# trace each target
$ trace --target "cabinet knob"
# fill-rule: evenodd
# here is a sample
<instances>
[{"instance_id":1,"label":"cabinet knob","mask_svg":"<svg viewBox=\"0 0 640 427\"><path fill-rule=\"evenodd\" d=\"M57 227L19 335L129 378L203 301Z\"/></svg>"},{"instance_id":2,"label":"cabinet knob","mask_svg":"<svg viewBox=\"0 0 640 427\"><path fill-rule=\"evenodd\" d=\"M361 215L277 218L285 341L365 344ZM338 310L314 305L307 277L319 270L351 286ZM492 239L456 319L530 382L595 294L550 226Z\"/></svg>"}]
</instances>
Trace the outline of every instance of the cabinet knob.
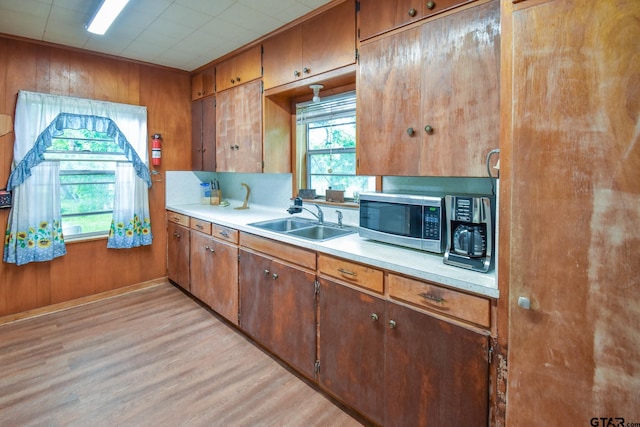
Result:
<instances>
[{"instance_id":1,"label":"cabinet knob","mask_svg":"<svg viewBox=\"0 0 640 427\"><path fill-rule=\"evenodd\" d=\"M427 9L431 10L435 8L436 4L434 3L436 2L430 1L426 4Z\"/></svg>"},{"instance_id":2,"label":"cabinet knob","mask_svg":"<svg viewBox=\"0 0 640 427\"><path fill-rule=\"evenodd\" d=\"M308 74L310 73L310 69L306 67L303 68L303 73Z\"/></svg>"},{"instance_id":3,"label":"cabinet knob","mask_svg":"<svg viewBox=\"0 0 640 427\"><path fill-rule=\"evenodd\" d=\"M265 269L263 272L265 276L268 276L270 272L268 269Z\"/></svg>"},{"instance_id":4,"label":"cabinet knob","mask_svg":"<svg viewBox=\"0 0 640 427\"><path fill-rule=\"evenodd\" d=\"M432 134L434 131L433 127L429 125L426 125L424 129L427 134Z\"/></svg>"},{"instance_id":5,"label":"cabinet knob","mask_svg":"<svg viewBox=\"0 0 640 427\"><path fill-rule=\"evenodd\" d=\"M278 278L279 277L278 274L274 273L273 275L272 273L272 277L274 280Z\"/></svg>"},{"instance_id":6,"label":"cabinet knob","mask_svg":"<svg viewBox=\"0 0 640 427\"><path fill-rule=\"evenodd\" d=\"M390 320L389 323L389 328L394 329L396 328L397 324L394 320Z\"/></svg>"},{"instance_id":7,"label":"cabinet knob","mask_svg":"<svg viewBox=\"0 0 640 427\"><path fill-rule=\"evenodd\" d=\"M239 82L241 81L240 77L236 77L235 81L236 79L236 82L240 83Z\"/></svg>"},{"instance_id":8,"label":"cabinet knob","mask_svg":"<svg viewBox=\"0 0 640 427\"><path fill-rule=\"evenodd\" d=\"M232 79L229 81L233 84L236 82L234 81L236 80Z\"/></svg>"},{"instance_id":9,"label":"cabinet knob","mask_svg":"<svg viewBox=\"0 0 640 427\"><path fill-rule=\"evenodd\" d=\"M374 322L378 321L379 320L379 316L375 313L371 313L370 316L371 320Z\"/></svg>"},{"instance_id":10,"label":"cabinet knob","mask_svg":"<svg viewBox=\"0 0 640 427\"><path fill-rule=\"evenodd\" d=\"M410 128L407 128L407 133L409 136L413 136L415 132L413 128L412 127L408 127Z\"/></svg>"},{"instance_id":11,"label":"cabinet knob","mask_svg":"<svg viewBox=\"0 0 640 427\"><path fill-rule=\"evenodd\" d=\"M181 236L179 233L175 232L173 234L174 237L178 238L182 237Z\"/></svg>"},{"instance_id":12,"label":"cabinet knob","mask_svg":"<svg viewBox=\"0 0 640 427\"><path fill-rule=\"evenodd\" d=\"M531 302L530 302L529 298L528 298L521 296L520 296L517 303L519 307L524 309L526 310L530 310L531 306Z\"/></svg>"},{"instance_id":13,"label":"cabinet knob","mask_svg":"<svg viewBox=\"0 0 640 427\"><path fill-rule=\"evenodd\" d=\"M408 15L411 17L415 17L417 13L417 12L415 8L412 8L408 10Z\"/></svg>"},{"instance_id":14,"label":"cabinet knob","mask_svg":"<svg viewBox=\"0 0 640 427\"><path fill-rule=\"evenodd\" d=\"M293 74L294 74L294 77L300 77L301 73L297 70L295 70Z\"/></svg>"}]
</instances>

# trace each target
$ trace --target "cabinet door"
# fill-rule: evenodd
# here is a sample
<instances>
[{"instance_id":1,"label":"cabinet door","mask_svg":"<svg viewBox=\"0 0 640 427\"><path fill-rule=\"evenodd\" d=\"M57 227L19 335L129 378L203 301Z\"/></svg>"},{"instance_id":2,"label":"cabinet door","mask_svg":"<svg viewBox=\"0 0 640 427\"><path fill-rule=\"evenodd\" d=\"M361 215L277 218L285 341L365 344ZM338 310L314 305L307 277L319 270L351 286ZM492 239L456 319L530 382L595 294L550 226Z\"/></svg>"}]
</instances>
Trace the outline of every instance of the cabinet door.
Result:
<instances>
[{"instance_id":1,"label":"cabinet door","mask_svg":"<svg viewBox=\"0 0 640 427\"><path fill-rule=\"evenodd\" d=\"M421 104L420 92L421 72L425 65L421 62L420 29L412 29L360 46L360 65L358 69L357 80L357 121L358 143L356 148L358 161L357 168L358 175L419 175L419 160L421 156L422 139L420 114Z\"/></svg>"},{"instance_id":2,"label":"cabinet door","mask_svg":"<svg viewBox=\"0 0 640 427\"><path fill-rule=\"evenodd\" d=\"M363 40L398 27L421 19L423 14L423 0L398 0L394 1L384 0L360 0L360 39Z\"/></svg>"},{"instance_id":3,"label":"cabinet door","mask_svg":"<svg viewBox=\"0 0 640 427\"><path fill-rule=\"evenodd\" d=\"M271 259L251 252L240 249L239 285L240 313L240 327L257 341L266 347L270 347L273 326L271 322L272 293L271 281Z\"/></svg>"},{"instance_id":4,"label":"cabinet door","mask_svg":"<svg viewBox=\"0 0 640 427\"><path fill-rule=\"evenodd\" d=\"M487 176L485 162L487 153L499 145L499 116L500 22L499 1L492 2L464 10L427 23L423 27L422 41L423 63L427 65L422 75L422 114L420 126L424 144L420 154L419 175L450 176ZM434 128L430 134L423 131L426 125Z\"/></svg>"},{"instance_id":5,"label":"cabinet door","mask_svg":"<svg viewBox=\"0 0 640 427\"><path fill-rule=\"evenodd\" d=\"M216 125L216 154L217 170L223 172L234 172L257 173L262 172L262 101L261 97L262 89L261 80L256 80L218 93L217 98Z\"/></svg>"},{"instance_id":6,"label":"cabinet door","mask_svg":"<svg viewBox=\"0 0 640 427\"><path fill-rule=\"evenodd\" d=\"M197 171L215 171L216 166L215 135L215 97L208 97L203 99L192 102L192 141L191 148L192 170Z\"/></svg>"},{"instance_id":7,"label":"cabinet door","mask_svg":"<svg viewBox=\"0 0 640 427\"><path fill-rule=\"evenodd\" d=\"M315 273L289 266L274 259L271 265L271 286L273 290L272 301L272 317L270 322L273 328L272 333L271 347L272 351L303 374L310 378L314 378L314 367L316 359L316 327L315 304Z\"/></svg>"},{"instance_id":8,"label":"cabinet door","mask_svg":"<svg viewBox=\"0 0 640 427\"><path fill-rule=\"evenodd\" d=\"M192 91L192 100L200 99L206 96L213 95L215 91L215 68L207 68L193 75L191 79Z\"/></svg>"},{"instance_id":9,"label":"cabinet door","mask_svg":"<svg viewBox=\"0 0 640 427\"><path fill-rule=\"evenodd\" d=\"M233 323L238 324L238 246L212 239L213 247L212 259L213 269L210 276L210 280L213 288L213 293L210 299L210 307L215 311Z\"/></svg>"},{"instance_id":10,"label":"cabinet door","mask_svg":"<svg viewBox=\"0 0 640 427\"><path fill-rule=\"evenodd\" d=\"M212 282L215 271L213 259L214 252L214 243L211 236L195 231L191 231L190 242L190 290L193 295L211 308L214 291Z\"/></svg>"},{"instance_id":11,"label":"cabinet door","mask_svg":"<svg viewBox=\"0 0 640 427\"><path fill-rule=\"evenodd\" d=\"M319 300L319 333L320 337L319 354L320 366L319 383L333 394L378 424L382 424L384 419L384 321L385 301L325 279L321 278Z\"/></svg>"},{"instance_id":12,"label":"cabinet door","mask_svg":"<svg viewBox=\"0 0 640 427\"><path fill-rule=\"evenodd\" d=\"M386 407L385 426L442 426L447 425L488 426L488 337L472 331L392 303L387 303L387 319L385 373Z\"/></svg>"},{"instance_id":13,"label":"cabinet door","mask_svg":"<svg viewBox=\"0 0 640 427\"><path fill-rule=\"evenodd\" d=\"M219 64L216 68L216 91L220 92L234 86L242 84L261 77L262 73L262 47L259 45L253 48Z\"/></svg>"},{"instance_id":14,"label":"cabinet door","mask_svg":"<svg viewBox=\"0 0 640 427\"><path fill-rule=\"evenodd\" d=\"M348 0L332 8L320 15L302 24L302 77L312 76L355 63L356 17L355 0Z\"/></svg>"},{"instance_id":15,"label":"cabinet door","mask_svg":"<svg viewBox=\"0 0 640 427\"><path fill-rule=\"evenodd\" d=\"M188 228L179 225L172 222L167 222L167 229L168 236L167 243L167 274L168 278L186 290L190 290L189 281L189 264L190 232Z\"/></svg>"},{"instance_id":16,"label":"cabinet door","mask_svg":"<svg viewBox=\"0 0 640 427\"><path fill-rule=\"evenodd\" d=\"M265 89L267 89L285 84L296 80L302 77L302 26L297 26L287 31L269 38L263 42L263 66L264 70L263 79Z\"/></svg>"}]
</instances>

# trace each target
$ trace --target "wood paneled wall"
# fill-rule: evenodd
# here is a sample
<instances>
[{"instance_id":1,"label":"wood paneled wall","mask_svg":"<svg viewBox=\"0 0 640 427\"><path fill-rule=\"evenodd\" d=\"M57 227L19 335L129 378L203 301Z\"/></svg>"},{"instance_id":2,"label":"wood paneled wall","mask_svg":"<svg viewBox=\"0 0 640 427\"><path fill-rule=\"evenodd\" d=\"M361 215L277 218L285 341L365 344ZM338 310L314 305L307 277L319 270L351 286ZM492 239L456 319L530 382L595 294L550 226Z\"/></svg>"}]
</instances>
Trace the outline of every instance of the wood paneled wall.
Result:
<instances>
[{"instance_id":1,"label":"wood paneled wall","mask_svg":"<svg viewBox=\"0 0 640 427\"><path fill-rule=\"evenodd\" d=\"M162 165L157 169L161 174L152 176L153 184L149 196L153 237L153 244L147 247L125 250L107 249L105 239L67 244L67 255L49 262L33 263L20 267L0 262L0 317L70 300L166 276L165 178L165 170L189 170L191 163L189 146L191 139L190 112L190 75L185 72L95 54L13 39L0 37L0 113L14 116L18 90L24 90L146 106L148 114L148 134L161 133L164 139ZM6 187L12 160L14 136L12 132L0 138L0 188ZM5 234L9 209L1 209L0 214L0 233Z\"/></svg>"}]
</instances>

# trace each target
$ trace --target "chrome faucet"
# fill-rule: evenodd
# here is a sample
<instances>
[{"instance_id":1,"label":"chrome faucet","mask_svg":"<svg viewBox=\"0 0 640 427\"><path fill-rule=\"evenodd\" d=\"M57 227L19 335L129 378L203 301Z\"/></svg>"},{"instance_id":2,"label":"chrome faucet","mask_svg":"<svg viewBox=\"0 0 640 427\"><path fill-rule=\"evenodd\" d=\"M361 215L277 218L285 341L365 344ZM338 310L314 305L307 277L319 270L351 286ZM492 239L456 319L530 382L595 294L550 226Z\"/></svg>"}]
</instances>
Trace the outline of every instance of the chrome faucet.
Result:
<instances>
[{"instance_id":1,"label":"chrome faucet","mask_svg":"<svg viewBox=\"0 0 640 427\"><path fill-rule=\"evenodd\" d=\"M317 218L319 224L324 224L324 214L319 205L314 205L317 209L317 214L303 206L303 202L301 198L297 197L294 201L294 205L291 205L287 210L288 214L300 213L305 210L313 215Z\"/></svg>"},{"instance_id":2,"label":"chrome faucet","mask_svg":"<svg viewBox=\"0 0 640 427\"><path fill-rule=\"evenodd\" d=\"M343 214L340 210L336 210L337 217L338 221L337 223L339 228L342 228L343 226L343 222L342 224L343 218Z\"/></svg>"}]
</instances>

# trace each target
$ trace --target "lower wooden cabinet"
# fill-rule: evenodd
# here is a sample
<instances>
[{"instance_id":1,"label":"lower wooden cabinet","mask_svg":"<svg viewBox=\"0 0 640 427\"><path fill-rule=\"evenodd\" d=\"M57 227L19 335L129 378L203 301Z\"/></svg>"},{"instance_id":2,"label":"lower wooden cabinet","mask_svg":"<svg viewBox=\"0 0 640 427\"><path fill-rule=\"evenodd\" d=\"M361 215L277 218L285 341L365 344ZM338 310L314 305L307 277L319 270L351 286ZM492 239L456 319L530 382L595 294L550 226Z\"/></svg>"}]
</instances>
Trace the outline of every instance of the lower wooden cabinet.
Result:
<instances>
[{"instance_id":1,"label":"lower wooden cabinet","mask_svg":"<svg viewBox=\"0 0 640 427\"><path fill-rule=\"evenodd\" d=\"M240 294L240 327L257 341L305 376L313 379L316 357L315 276L315 272L300 268L274 258L241 249L240 256L239 290Z\"/></svg>"},{"instance_id":2,"label":"lower wooden cabinet","mask_svg":"<svg viewBox=\"0 0 640 427\"><path fill-rule=\"evenodd\" d=\"M320 277L319 308L320 349L319 354L320 367L318 377L319 384L346 403L378 424L382 424L384 420L384 322L385 301L326 279Z\"/></svg>"},{"instance_id":3,"label":"lower wooden cabinet","mask_svg":"<svg viewBox=\"0 0 640 427\"><path fill-rule=\"evenodd\" d=\"M189 228L169 220L167 224L167 275L169 279L186 290L190 290L189 274L190 270L189 261L190 233Z\"/></svg>"},{"instance_id":4,"label":"lower wooden cabinet","mask_svg":"<svg viewBox=\"0 0 640 427\"><path fill-rule=\"evenodd\" d=\"M387 426L438 426L449 425L486 426L488 422L488 336L320 277L319 311L320 361L319 383L330 392L375 422Z\"/></svg>"},{"instance_id":5,"label":"lower wooden cabinet","mask_svg":"<svg viewBox=\"0 0 640 427\"><path fill-rule=\"evenodd\" d=\"M235 324L238 324L238 246L218 240L209 235L191 230L190 249L190 290L193 295L223 317Z\"/></svg>"}]
</instances>

